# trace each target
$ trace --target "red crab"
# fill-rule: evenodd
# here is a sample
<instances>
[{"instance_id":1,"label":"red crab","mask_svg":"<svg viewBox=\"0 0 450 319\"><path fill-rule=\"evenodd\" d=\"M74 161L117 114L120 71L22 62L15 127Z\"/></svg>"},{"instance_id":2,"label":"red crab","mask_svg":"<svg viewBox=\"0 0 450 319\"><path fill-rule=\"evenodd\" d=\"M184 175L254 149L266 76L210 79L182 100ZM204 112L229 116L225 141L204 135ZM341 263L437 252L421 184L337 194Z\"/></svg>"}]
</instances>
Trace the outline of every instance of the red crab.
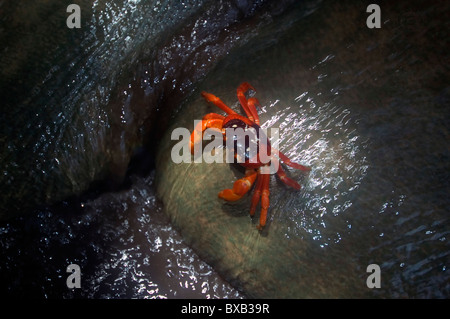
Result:
<instances>
[{"instance_id":1,"label":"red crab","mask_svg":"<svg viewBox=\"0 0 450 319\"><path fill-rule=\"evenodd\" d=\"M245 92L251 91L257 92L249 83L245 82L237 88L237 96L239 101L247 116L247 118L238 114L230 108L217 97L211 93L203 92L200 94L209 102L211 102L228 114L225 116L215 113L210 113L204 116L194 129L191 135L190 144L191 153L194 154L194 145L202 140L204 131L208 128L212 128L218 130L226 137L225 129L240 127L246 130L252 127L259 133L260 123L256 107L260 105L258 101L254 96L247 99ZM228 201L235 201L241 199L251 188L256 181L255 189L251 203L250 214L253 218L257 205L261 199L261 211L259 225L256 227L261 230L265 226L267 217L267 213L269 206L269 188L270 174L260 172L264 167L270 165L270 163L262 163L259 158L259 144L258 149L258 158L251 161L248 157L240 164L246 169L244 177L234 182L233 188L224 190L219 193L218 197ZM297 182L287 176L281 165L277 162L278 166L277 174L282 182L298 191L301 187ZM293 162L285 155L277 150L278 158L285 164L293 168L308 172L311 168ZM269 140L258 136L258 143L263 144L269 149L268 154L271 155L270 161L278 161L277 157L271 154L271 148Z\"/></svg>"}]
</instances>

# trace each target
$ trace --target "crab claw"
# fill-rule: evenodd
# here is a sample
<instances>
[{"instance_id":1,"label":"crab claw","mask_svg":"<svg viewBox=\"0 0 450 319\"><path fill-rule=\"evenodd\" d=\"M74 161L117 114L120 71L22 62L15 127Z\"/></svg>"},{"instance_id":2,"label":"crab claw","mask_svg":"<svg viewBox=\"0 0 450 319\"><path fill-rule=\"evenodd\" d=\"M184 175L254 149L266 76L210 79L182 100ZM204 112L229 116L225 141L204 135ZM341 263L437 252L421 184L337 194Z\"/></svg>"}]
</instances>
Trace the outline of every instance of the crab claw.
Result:
<instances>
[{"instance_id":1,"label":"crab claw","mask_svg":"<svg viewBox=\"0 0 450 319\"><path fill-rule=\"evenodd\" d=\"M195 145L202 141L204 131L208 128L216 129L221 131L223 121L225 117L222 115L214 113L210 113L205 115L202 120L198 122L193 131L189 142L189 146L192 154L194 155Z\"/></svg>"},{"instance_id":2,"label":"crab claw","mask_svg":"<svg viewBox=\"0 0 450 319\"><path fill-rule=\"evenodd\" d=\"M246 175L242 178L234 182L233 189L226 189L219 192L218 197L228 201L236 201L242 198L251 188L257 176L257 171L251 169L246 171Z\"/></svg>"}]
</instances>

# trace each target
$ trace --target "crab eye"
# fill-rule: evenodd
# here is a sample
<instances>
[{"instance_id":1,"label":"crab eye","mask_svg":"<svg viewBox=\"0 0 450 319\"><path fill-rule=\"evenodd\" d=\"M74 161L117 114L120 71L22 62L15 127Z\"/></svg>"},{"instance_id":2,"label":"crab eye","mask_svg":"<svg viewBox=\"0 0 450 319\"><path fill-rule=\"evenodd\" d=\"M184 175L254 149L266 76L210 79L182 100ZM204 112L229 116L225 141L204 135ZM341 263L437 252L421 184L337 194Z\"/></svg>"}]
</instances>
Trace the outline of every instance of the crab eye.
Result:
<instances>
[{"instance_id":1,"label":"crab eye","mask_svg":"<svg viewBox=\"0 0 450 319\"><path fill-rule=\"evenodd\" d=\"M225 128L241 128L245 130L248 126L246 123L241 120L237 119L234 119L229 121L222 127Z\"/></svg>"}]
</instances>

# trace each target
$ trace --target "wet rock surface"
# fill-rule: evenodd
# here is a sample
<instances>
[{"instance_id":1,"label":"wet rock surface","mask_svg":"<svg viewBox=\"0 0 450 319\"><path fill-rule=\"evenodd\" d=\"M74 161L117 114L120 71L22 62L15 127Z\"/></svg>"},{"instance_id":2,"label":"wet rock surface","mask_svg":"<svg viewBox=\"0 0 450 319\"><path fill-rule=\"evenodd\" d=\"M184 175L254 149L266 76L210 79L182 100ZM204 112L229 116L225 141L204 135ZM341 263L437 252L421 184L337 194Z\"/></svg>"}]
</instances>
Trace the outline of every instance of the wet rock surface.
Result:
<instances>
[{"instance_id":1,"label":"wet rock surface","mask_svg":"<svg viewBox=\"0 0 450 319\"><path fill-rule=\"evenodd\" d=\"M236 287L252 297L285 298L312 297L423 297L446 298L450 292L448 268L448 192L447 169L448 149L445 137L448 133L448 80L442 58L445 54L444 12L449 8L433 2L425 8L419 2L407 3L399 2L383 7L382 29L372 30L366 27L365 5L351 5L347 2L330 2L296 21L305 11L293 11L283 17L292 23L275 21L244 47L234 51L210 73L166 133L159 149L156 166L157 190L164 204L164 211L194 250ZM262 104L261 121L263 127L279 127L281 136L280 147L292 160L313 167L307 176L290 169L288 173L304 185L299 193L288 189L273 177L271 183L271 203L268 226L260 233L248 213L250 202L249 195L237 203L226 203L216 198L219 191L229 187L244 174L235 165L214 163L173 163L171 149L179 141L170 139L173 128L185 127L192 131L194 122L209 112L224 113L200 97L201 89L213 93L237 111L241 112L235 93L236 87L243 81L249 81L257 90L257 96ZM381 288L370 289L366 282L370 273L367 266L378 264L381 270ZM423 26L416 21L427 21Z\"/></svg>"},{"instance_id":2,"label":"wet rock surface","mask_svg":"<svg viewBox=\"0 0 450 319\"><path fill-rule=\"evenodd\" d=\"M0 1L0 95L2 99L0 123L0 214L1 296L43 298L238 298L243 297L219 277L216 272L197 257L163 216L155 197L152 171L154 167L154 148L166 128L170 116L211 68L234 47L244 44L276 16L282 13L293 1L77 1L81 9L81 29L70 29L66 27L67 7L72 1L56 1L24 2ZM72 263L79 263L83 275L81 291L67 290L65 268Z\"/></svg>"},{"instance_id":3,"label":"wet rock surface","mask_svg":"<svg viewBox=\"0 0 450 319\"><path fill-rule=\"evenodd\" d=\"M3 298L38 299L64 299L87 298L91 299L132 298L146 299L189 298L243 298L243 296L220 277L213 268L200 259L184 242L183 238L171 225L167 217L162 212L160 202L156 199L153 174L147 177L132 176L132 185L119 191L105 193L94 198L85 198L81 200L65 201L56 205L39 210L32 214L16 218L6 225L0 225L1 269L0 278L3 283L0 289L0 294ZM74 263L81 268L80 289L68 289L66 282L69 275L66 271L66 267Z\"/></svg>"},{"instance_id":4,"label":"wet rock surface","mask_svg":"<svg viewBox=\"0 0 450 319\"><path fill-rule=\"evenodd\" d=\"M0 85L2 98L0 182L7 191L2 192L1 199L2 210L0 218L5 219L40 205L52 204L71 196L77 196L89 189L114 189L123 182L131 159L137 159L135 164L148 173L154 157L154 148L165 129L170 115L189 94L197 82L233 47L246 42L261 26L270 22L273 15L279 14L293 1L284 1L273 4L268 1L247 2L237 1L137 1L80 1L82 24L80 29L69 29L66 25L68 1L38 1L31 3L2 2L2 24L0 39L2 44Z\"/></svg>"},{"instance_id":5,"label":"wet rock surface","mask_svg":"<svg viewBox=\"0 0 450 319\"><path fill-rule=\"evenodd\" d=\"M2 295L39 298L166 298L189 297L211 298L256 297L448 297L448 203L448 78L447 71L448 7L438 1L381 3L382 29L366 28L367 4L348 1L302 1L289 8L290 1L81 1L82 30L68 30L65 25L67 2L55 1L16 2L0 1L1 17L0 40L2 44L0 88L2 97L0 135L1 218L16 216L0 225ZM238 167L227 164L172 165L170 133L175 126L192 129L193 121L216 109L198 97L201 90L211 91L238 110L235 88L243 81L249 81L258 89L263 127L279 127L281 135L280 148L295 161L314 167L308 175L289 169L287 173L304 187L297 193L273 178L271 182L271 206L267 228L260 233L248 215L249 197L232 205L217 200L217 192L232 185L242 174ZM68 291L65 284L67 264L79 263L85 278L82 291ZM381 271L381 289L369 289L366 284L368 264L379 264ZM163 135L156 173L159 194L165 207L157 202L152 174L154 150ZM94 192L74 199L66 199L91 187ZM238 287L241 293L228 286L215 271ZM32 210L36 205L55 202L55 206ZM206 262L208 266L186 245L187 241ZM179 117L167 131L172 115ZM30 215L16 217L30 208Z\"/></svg>"}]
</instances>

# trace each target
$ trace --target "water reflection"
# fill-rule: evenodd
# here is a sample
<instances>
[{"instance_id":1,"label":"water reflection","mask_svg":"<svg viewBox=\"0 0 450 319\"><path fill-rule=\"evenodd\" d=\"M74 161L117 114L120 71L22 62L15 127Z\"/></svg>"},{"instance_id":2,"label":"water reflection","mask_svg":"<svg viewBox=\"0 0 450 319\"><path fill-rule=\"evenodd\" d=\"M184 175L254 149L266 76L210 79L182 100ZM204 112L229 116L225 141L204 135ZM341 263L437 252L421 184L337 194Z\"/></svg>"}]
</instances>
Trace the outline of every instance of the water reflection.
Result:
<instances>
[{"instance_id":1,"label":"water reflection","mask_svg":"<svg viewBox=\"0 0 450 319\"><path fill-rule=\"evenodd\" d=\"M268 107L262 109L263 114L269 112L271 116L263 123L262 128L279 127L281 132L280 139L274 146L279 148L294 161L312 167L312 171L308 175L303 182L303 190L298 195L288 200L275 194L271 195L273 207L277 207L279 202L285 202L278 210L283 211L282 215L273 218L289 219L292 224L285 236L289 237L306 233L322 247L339 242L343 232L348 232L351 228L351 223L347 224L346 228L333 232L329 228L327 215L338 216L346 211L353 204L354 194L361 184L369 168L366 150L368 146L368 140L359 135L357 129L358 113L347 108L331 102L323 102L320 92L316 94L308 92L302 92L294 100L269 102ZM294 170L290 170L290 174L301 176Z\"/></svg>"}]
</instances>

